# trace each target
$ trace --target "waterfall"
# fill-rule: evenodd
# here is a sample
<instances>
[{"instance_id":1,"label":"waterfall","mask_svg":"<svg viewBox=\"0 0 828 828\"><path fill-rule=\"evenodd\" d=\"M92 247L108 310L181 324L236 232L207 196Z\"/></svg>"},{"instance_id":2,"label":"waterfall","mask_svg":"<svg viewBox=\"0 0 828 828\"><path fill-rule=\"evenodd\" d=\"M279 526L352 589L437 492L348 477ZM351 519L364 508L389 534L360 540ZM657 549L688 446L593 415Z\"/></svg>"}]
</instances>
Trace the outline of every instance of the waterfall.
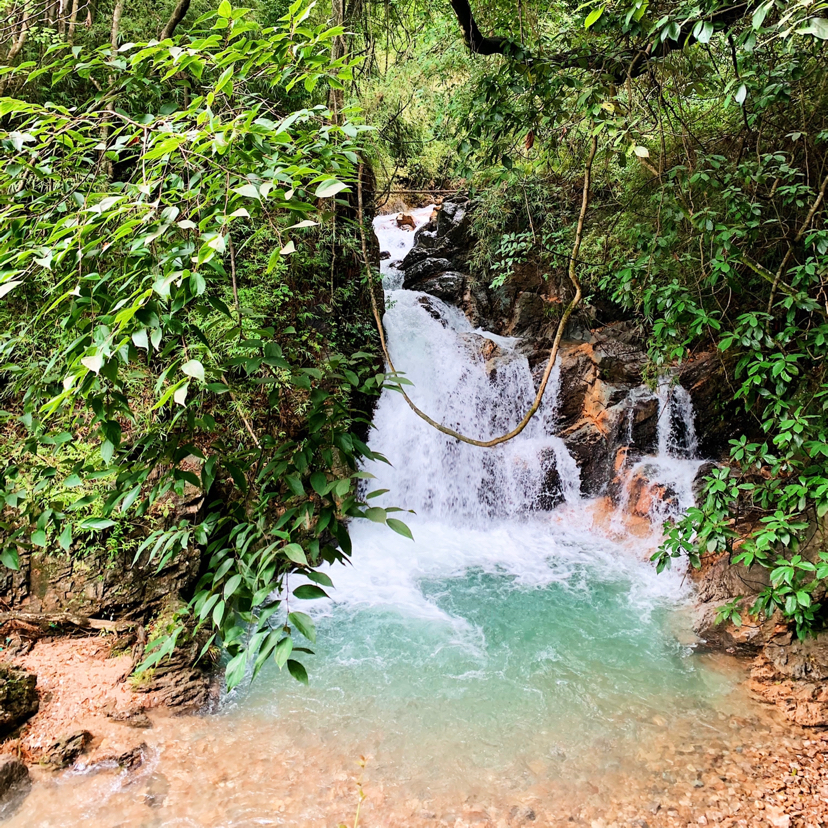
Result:
<instances>
[{"instance_id":1,"label":"waterfall","mask_svg":"<svg viewBox=\"0 0 828 828\"><path fill-rule=\"evenodd\" d=\"M659 382L657 392L659 403L658 438L658 450L660 456L683 456L694 460L698 453L698 441L695 428L695 417L691 395L681 384L674 384L669 376L664 376Z\"/></svg>"},{"instance_id":2,"label":"waterfall","mask_svg":"<svg viewBox=\"0 0 828 828\"><path fill-rule=\"evenodd\" d=\"M559 372L554 372L539 410L519 437L493 449L474 447L439 432L412 413L399 392L386 388L375 412L372 447L391 460L392 468L373 462L368 468L390 492L384 499L433 516L467 520L515 515L579 498L580 483L577 465L555 430ZM516 350L518 340L473 328L461 311L432 296L415 291L398 289L402 278L394 263L412 247L414 232L397 226L393 216L379 216L374 225L381 247L392 255L381 264L387 309L384 319L392 362L412 385L405 388L418 406L436 420L474 439L490 439L514 428L532 404L536 391L527 358ZM412 212L416 224L422 224L431 208Z\"/></svg>"}]
</instances>

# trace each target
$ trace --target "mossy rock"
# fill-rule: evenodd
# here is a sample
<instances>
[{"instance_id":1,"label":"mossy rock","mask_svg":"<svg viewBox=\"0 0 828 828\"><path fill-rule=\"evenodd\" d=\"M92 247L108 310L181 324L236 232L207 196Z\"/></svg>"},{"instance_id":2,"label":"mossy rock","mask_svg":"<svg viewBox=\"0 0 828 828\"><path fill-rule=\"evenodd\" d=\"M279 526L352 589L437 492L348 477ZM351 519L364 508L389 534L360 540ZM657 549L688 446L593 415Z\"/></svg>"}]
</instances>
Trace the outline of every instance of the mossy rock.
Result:
<instances>
[{"instance_id":1,"label":"mossy rock","mask_svg":"<svg viewBox=\"0 0 828 828\"><path fill-rule=\"evenodd\" d=\"M39 700L36 688L37 678L35 674L5 665L0 665L0 738L5 738L37 712L39 707Z\"/></svg>"}]
</instances>

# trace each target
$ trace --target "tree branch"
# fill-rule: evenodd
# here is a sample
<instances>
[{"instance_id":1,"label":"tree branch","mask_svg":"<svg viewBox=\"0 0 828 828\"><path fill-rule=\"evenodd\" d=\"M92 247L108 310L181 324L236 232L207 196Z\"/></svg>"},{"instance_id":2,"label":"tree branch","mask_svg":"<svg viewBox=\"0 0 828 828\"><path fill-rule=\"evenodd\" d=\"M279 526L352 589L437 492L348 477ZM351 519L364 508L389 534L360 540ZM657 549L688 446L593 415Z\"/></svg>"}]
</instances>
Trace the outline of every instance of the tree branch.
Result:
<instances>
[{"instance_id":1,"label":"tree branch","mask_svg":"<svg viewBox=\"0 0 828 828\"><path fill-rule=\"evenodd\" d=\"M682 31L678 38L648 43L636 49L622 51L611 55L577 50L559 53L543 60L549 63L564 68L596 71L610 76L615 83L620 83L629 78L637 78L647 70L650 61L665 58L671 53L698 41L692 34L697 20L683 22ZM511 56L518 46L505 36L485 37L481 32L474 17L469 0L449 0L462 30L466 44L473 54L489 55L496 54ZM747 0L732 6L720 9L698 19L712 23L715 29L726 28L749 13L756 4L756 0ZM529 63L536 58L529 56L523 59Z\"/></svg>"},{"instance_id":2,"label":"tree branch","mask_svg":"<svg viewBox=\"0 0 828 828\"><path fill-rule=\"evenodd\" d=\"M177 27L186 15L190 6L190 0L178 0L174 9L170 17L164 27L159 37L161 41L172 37Z\"/></svg>"}]
</instances>

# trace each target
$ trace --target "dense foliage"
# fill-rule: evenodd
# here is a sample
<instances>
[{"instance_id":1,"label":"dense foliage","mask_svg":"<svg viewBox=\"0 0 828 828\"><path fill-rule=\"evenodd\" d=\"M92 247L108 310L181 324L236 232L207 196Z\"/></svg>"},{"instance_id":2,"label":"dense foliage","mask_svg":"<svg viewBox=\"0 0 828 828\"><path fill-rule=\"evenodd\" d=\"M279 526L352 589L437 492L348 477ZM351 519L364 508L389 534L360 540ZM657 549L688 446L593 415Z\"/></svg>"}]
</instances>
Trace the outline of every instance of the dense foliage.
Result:
<instances>
[{"instance_id":1,"label":"dense foliage","mask_svg":"<svg viewBox=\"0 0 828 828\"><path fill-rule=\"evenodd\" d=\"M359 458L375 457L360 438L366 402L382 385L369 328L346 324L347 306L365 295L359 267L346 284L331 257L336 210L347 215L345 194L356 175L361 127L319 103L287 109L284 100L299 83L309 98L318 84L338 88L352 76L354 60L331 58L330 43L341 31L305 23L310 10L296 2L275 28L261 28L225 1L188 35L159 42L90 48L50 48L36 65L18 66L18 95L0 99L4 152L0 175L0 291L3 297L2 355L8 405L0 495L3 499L3 563L16 569L19 549L54 547L79 555L97 533L146 536L134 549L162 567L181 549L196 543L205 550L204 573L173 634L158 641L144 668L170 653L180 635L205 626L231 656L226 673L231 686L272 656L300 680L308 679L291 632L314 641L314 624L293 600L322 597L331 579L317 567L350 555L346 518L360 516L386 522L386 512L358 498ZM324 295L345 319L329 324L324 338L313 329L314 306ZM204 499L196 520L159 521L178 502ZM93 94L69 107L67 84L81 80ZM290 592L287 577L297 571L306 577ZM387 524L405 535L408 528L392 518Z\"/></svg>"},{"instance_id":2,"label":"dense foliage","mask_svg":"<svg viewBox=\"0 0 828 828\"><path fill-rule=\"evenodd\" d=\"M329 579L319 565L348 557L347 519L362 515L406 534L406 526L358 497L359 459L371 456L362 420L382 384L353 228L353 191L359 160L370 157L386 190L463 184L476 196L474 276L498 288L529 258L553 280L566 272L588 144L598 136L591 210L577 269L592 302L642 320L649 334L653 375L705 348L720 352L727 403L741 406L742 435L731 444L729 462L710 476L705 501L670 531L657 563L727 552L737 562L769 569L771 582L752 609L780 609L803 633L821 623L828 559L810 540L828 510L828 379L825 374L828 310L826 4L821 2L661 2L527 3L375 4L360 2L234 9L230 4L137 9L118 1L90 11L11 2L0 85L3 156L0 166L0 347L3 364L2 562L15 568L20 550L60 546L72 555L114 532L160 564L190 543L204 548L205 572L179 626L149 657L150 666L195 622L228 650L231 685L271 656L304 680L291 632L314 640L313 624L292 600L322 596ZM197 518L168 525L174 502L203 498ZM152 40L180 12L170 37ZM298 570L304 582L291 592L287 579ZM740 618L736 603L722 612Z\"/></svg>"},{"instance_id":3,"label":"dense foliage","mask_svg":"<svg viewBox=\"0 0 828 828\"><path fill-rule=\"evenodd\" d=\"M828 97L825 48L828 22L819 14L826 4L766 2L743 5L634 2L588 4L577 11L560 3L543 15L500 48L505 57L481 65L465 100L458 101L467 174L484 162L494 163L486 181L520 189L509 198L515 219L502 218L484 263L497 284L519 259L537 255L553 274L561 252L555 240L567 183L579 174L585 134L599 133L605 165L593 204L602 217L594 221L581 267L596 297L605 297L648 322L653 368L663 369L706 347L719 349L729 398L743 405L743 435L731 443L730 462L710 477L705 501L674 528L656 558L661 568L685 553L697 567L704 555L727 551L735 562L769 568L771 582L752 607L753 612L780 610L794 621L801 634L821 623L819 600L825 592L828 552L819 552L822 520L828 510L828 383L825 372L828 337L828 235L824 200L828 183ZM545 181L553 195L534 222L529 199ZM739 621L738 601L722 610Z\"/></svg>"}]
</instances>

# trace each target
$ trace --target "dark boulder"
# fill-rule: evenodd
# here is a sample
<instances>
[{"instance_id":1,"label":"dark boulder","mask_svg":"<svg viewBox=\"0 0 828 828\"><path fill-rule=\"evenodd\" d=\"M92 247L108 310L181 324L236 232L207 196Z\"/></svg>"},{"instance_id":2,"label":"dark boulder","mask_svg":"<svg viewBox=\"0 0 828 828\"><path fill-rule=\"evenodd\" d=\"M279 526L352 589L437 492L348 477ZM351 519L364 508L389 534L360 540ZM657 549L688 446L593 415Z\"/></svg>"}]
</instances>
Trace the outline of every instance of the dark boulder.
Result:
<instances>
[{"instance_id":1,"label":"dark boulder","mask_svg":"<svg viewBox=\"0 0 828 828\"><path fill-rule=\"evenodd\" d=\"M51 743L44 752L41 758L43 763L57 769L67 767L75 762L92 740L92 734L85 730L79 730L67 734Z\"/></svg>"},{"instance_id":2,"label":"dark boulder","mask_svg":"<svg viewBox=\"0 0 828 828\"><path fill-rule=\"evenodd\" d=\"M455 245L467 245L470 241L470 234L471 222L468 208L469 204L468 199L459 195L444 201L436 217L438 238L446 237Z\"/></svg>"},{"instance_id":3,"label":"dark boulder","mask_svg":"<svg viewBox=\"0 0 828 828\"><path fill-rule=\"evenodd\" d=\"M402 270L408 270L426 259L432 258L437 259L442 258L451 260L456 252L456 248L444 239L436 241L434 245L430 246L417 245L412 248L401 261L399 267Z\"/></svg>"},{"instance_id":4,"label":"dark boulder","mask_svg":"<svg viewBox=\"0 0 828 828\"><path fill-rule=\"evenodd\" d=\"M524 291L517 296L512 313L512 322L509 333L513 335L527 336L537 333L546 321L545 314L545 304L543 298L537 293L529 291Z\"/></svg>"},{"instance_id":5,"label":"dark boulder","mask_svg":"<svg viewBox=\"0 0 828 828\"><path fill-rule=\"evenodd\" d=\"M611 476L612 462L609 451L609 445L606 437L592 421L584 419L560 434L567 448L579 467L581 480L581 493L586 496L596 496L603 492Z\"/></svg>"},{"instance_id":6,"label":"dark boulder","mask_svg":"<svg viewBox=\"0 0 828 828\"><path fill-rule=\"evenodd\" d=\"M432 295L445 301L457 304L462 300L465 292L467 277L463 274L453 271L448 271L436 277L424 280L416 286L416 290Z\"/></svg>"},{"instance_id":7,"label":"dark boulder","mask_svg":"<svg viewBox=\"0 0 828 828\"><path fill-rule=\"evenodd\" d=\"M39 710L39 700L36 688L37 678L35 674L3 664L0 668L0 738L4 738L25 722Z\"/></svg>"},{"instance_id":8,"label":"dark boulder","mask_svg":"<svg viewBox=\"0 0 828 828\"><path fill-rule=\"evenodd\" d=\"M422 247L426 248L433 247L437 238L437 222L432 220L422 226L415 231L414 238L414 247Z\"/></svg>"},{"instance_id":9,"label":"dark boulder","mask_svg":"<svg viewBox=\"0 0 828 828\"><path fill-rule=\"evenodd\" d=\"M626 404L628 411L627 416L632 421L628 423L631 447L637 455L652 454L657 453L658 436L659 402L656 397L643 389L636 389L628 396Z\"/></svg>"},{"instance_id":10,"label":"dark boulder","mask_svg":"<svg viewBox=\"0 0 828 828\"><path fill-rule=\"evenodd\" d=\"M409 289L416 288L418 283L430 277L453 270L453 266L450 260L440 258L427 258L413 265L406 270L403 285L403 289Z\"/></svg>"}]
</instances>

